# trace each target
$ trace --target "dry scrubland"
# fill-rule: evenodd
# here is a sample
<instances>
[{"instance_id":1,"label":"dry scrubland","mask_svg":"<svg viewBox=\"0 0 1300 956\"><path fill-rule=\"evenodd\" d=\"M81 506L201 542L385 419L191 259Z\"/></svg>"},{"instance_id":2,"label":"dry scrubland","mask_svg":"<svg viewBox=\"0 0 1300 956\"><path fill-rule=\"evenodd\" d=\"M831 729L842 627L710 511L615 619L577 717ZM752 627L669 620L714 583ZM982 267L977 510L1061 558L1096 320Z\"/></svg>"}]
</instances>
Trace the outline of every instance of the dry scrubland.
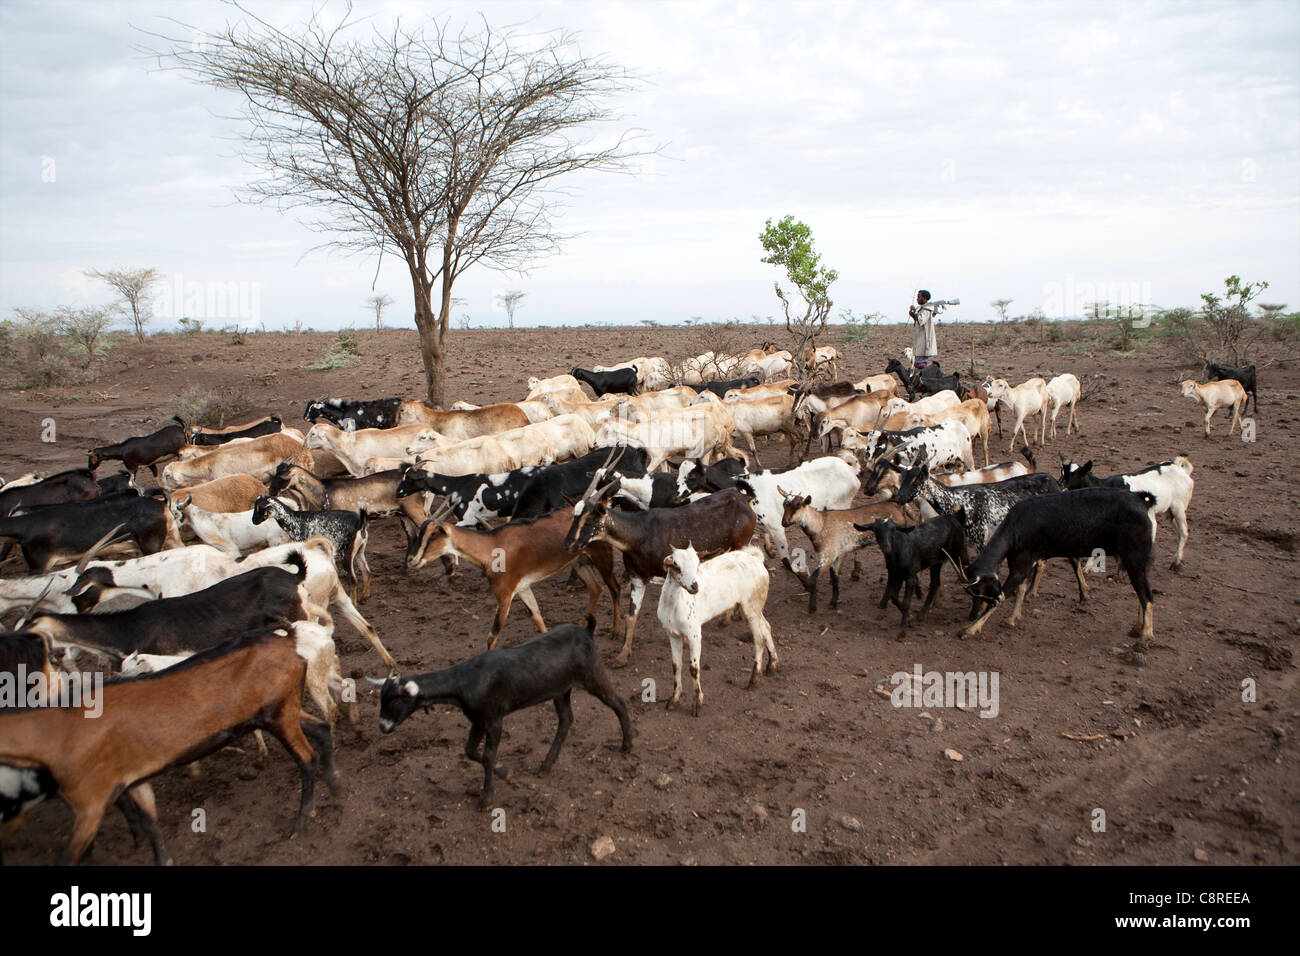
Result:
<instances>
[{"instance_id":1,"label":"dry scrubland","mask_svg":"<svg viewBox=\"0 0 1300 956\"><path fill-rule=\"evenodd\" d=\"M1296 534L1300 372L1276 368L1262 371L1256 443L1227 438L1223 412L1206 441L1196 406L1177 394L1176 381L1193 368L1165 338L1119 356L1086 325L1043 330L942 325L939 333L944 369L967 371L971 337L977 340L978 372L1020 381L1032 374L1073 371L1093 393L1078 407L1083 433L1048 444L1039 461L1056 471L1059 451L1109 474L1187 453L1195 465L1190 539L1182 573L1168 571L1176 538L1166 523L1157 542L1155 642L1140 669L1122 662L1136 603L1126 580L1094 582L1093 601L1080 607L1067 566L1056 561L1021 626L1009 630L1004 609L976 640L955 639L968 605L949 575L930 617L897 644L897 611L875 608L885 575L878 551L868 549L862 582L846 583L840 611L807 615L804 590L786 571L775 571L768 610L782 656L779 672L748 692L749 638L740 626L706 628L703 659L707 707L698 719L641 701L642 679L656 680L661 701L672 684L668 642L653 613L658 591L652 587L629 668L611 672L638 729L633 754L617 753L617 723L600 703L577 693L574 728L551 776L535 775L555 726L549 705L508 718L499 760L513 772L496 790L507 828L499 834L475 807L481 774L461 753L466 727L460 714L440 707L381 737L376 725L377 699L366 687L360 738L342 724L336 741L343 793L319 792L317 817L298 840L287 841L298 792L297 771L281 753L257 780L240 779L250 759L231 750L205 761L202 780L172 771L156 781L161 825L179 863L582 863L597 836L614 839L614 863L786 863L1296 863L1300 797L1296 741L1300 726L1294 647L1300 627ZM228 404L297 421L307 400L321 396L368 398L423 392L414 331L356 332L360 353L347 368L307 371L336 338L332 333L249 335L241 346L218 334L155 336L142 346L118 340L93 384L48 391L0 392L4 474L83 465L88 446L147 431L187 386L223 393ZM780 337L778 328L609 328L452 331L451 397L480 403L522 397L526 378L644 354L682 355ZM483 649L494 604L480 574L466 567L447 580L439 568L401 575L401 530L384 521L370 535L375 597L362 608L406 671L435 669ZM967 710L894 709L876 683L918 663L926 670L1000 672L1001 713L992 720ZM6 859L13 863L51 863L69 833L70 812L58 801L38 808ZM846 343L834 332L852 376L878 371L910 341L910 328L879 328L866 343ZM89 863L146 863L148 848L133 848L121 815L108 815ZM536 588L548 624L576 619L585 598L559 577ZM379 661L342 623L337 634L345 672L379 674ZM516 643L533 633L527 616L516 607L502 641ZM598 639L607 659L616 651L602 603ZM1242 704L1240 685L1249 676L1259 683L1259 703ZM56 420L58 442L41 443L42 419ZM207 812L207 833L190 832L191 810ZM1090 830L1093 808L1106 810L1106 833ZM793 809L806 811L806 833L791 832ZM775 441L764 461L783 464L783 442ZM21 573L12 558L0 574Z\"/></svg>"}]
</instances>

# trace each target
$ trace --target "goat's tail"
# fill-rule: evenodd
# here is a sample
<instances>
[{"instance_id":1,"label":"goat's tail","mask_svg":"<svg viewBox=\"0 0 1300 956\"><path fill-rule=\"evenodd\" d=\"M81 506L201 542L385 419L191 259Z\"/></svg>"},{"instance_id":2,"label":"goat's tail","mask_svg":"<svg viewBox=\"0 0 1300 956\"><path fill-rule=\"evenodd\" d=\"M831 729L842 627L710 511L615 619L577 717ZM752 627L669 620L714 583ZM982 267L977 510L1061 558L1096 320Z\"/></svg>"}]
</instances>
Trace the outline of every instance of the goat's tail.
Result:
<instances>
[{"instance_id":1,"label":"goat's tail","mask_svg":"<svg viewBox=\"0 0 1300 956\"><path fill-rule=\"evenodd\" d=\"M1190 460L1185 456L1179 455L1174 460L1174 465L1182 469L1186 474L1190 475L1193 470L1193 465Z\"/></svg>"},{"instance_id":2,"label":"goat's tail","mask_svg":"<svg viewBox=\"0 0 1300 956\"><path fill-rule=\"evenodd\" d=\"M1031 472L1038 472L1038 467L1036 459L1032 451L1028 445L1022 445L1020 449L1021 454L1029 464Z\"/></svg>"},{"instance_id":3,"label":"goat's tail","mask_svg":"<svg viewBox=\"0 0 1300 956\"><path fill-rule=\"evenodd\" d=\"M287 557L284 563L296 567L296 578L299 583L305 580L307 569L305 558L301 550L293 550Z\"/></svg>"}]
</instances>

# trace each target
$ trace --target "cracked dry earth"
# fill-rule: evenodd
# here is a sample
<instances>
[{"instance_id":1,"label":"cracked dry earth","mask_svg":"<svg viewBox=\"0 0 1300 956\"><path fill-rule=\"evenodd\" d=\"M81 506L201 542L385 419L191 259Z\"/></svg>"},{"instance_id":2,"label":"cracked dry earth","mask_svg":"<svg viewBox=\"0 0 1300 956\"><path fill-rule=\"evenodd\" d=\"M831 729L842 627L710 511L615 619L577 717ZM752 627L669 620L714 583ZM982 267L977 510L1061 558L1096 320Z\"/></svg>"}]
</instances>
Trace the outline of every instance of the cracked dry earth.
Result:
<instances>
[{"instance_id":1,"label":"cracked dry earth","mask_svg":"<svg viewBox=\"0 0 1300 956\"><path fill-rule=\"evenodd\" d=\"M553 773L536 774L555 727L550 705L508 717L499 760L511 773L496 788L497 815L475 809L482 773L461 754L467 726L460 713L440 706L383 737L377 727L377 696L362 681L360 733L340 724L336 746L342 793L318 792L316 817L299 839L287 840L299 792L297 771L279 750L261 775L247 780L251 746L205 759L201 779L170 770L155 781L162 827L179 864L588 863L594 840L609 837L613 863L734 863L1295 864L1300 803L1296 742L1300 713L1294 650L1300 623L1296 538L1300 373L1274 367L1263 372L1255 443L1228 438L1221 412L1207 441L1196 409L1175 387L1190 369L1159 339L1126 358L1093 341L977 346L978 372L1020 381L1032 374L1099 375L1103 387L1078 406L1083 432L1049 442L1039 461L1056 474L1060 451L1111 475L1186 453L1196 468L1184 570L1169 571L1176 537L1164 522L1157 542L1155 641L1140 667L1124 660L1137 604L1126 579L1093 580L1092 601L1080 606L1067 565L1054 561L1019 627L1008 629L1003 608L976 639L956 639L969 605L948 574L931 615L897 643L897 611L876 609L885 571L875 546L865 550L862 580L845 581L840 608L808 615L805 592L788 571L774 569L767 611L781 652L779 670L748 691L750 649L743 623L705 627L703 714L663 709L672 684L668 642L654 615L658 588L648 594L629 667L611 672L638 731L632 754L619 754L616 720L581 691L574 695L575 724ZM146 432L187 384L239 390L262 412L297 423L307 400L321 396L370 398L423 391L414 332L359 333L361 355L350 368L307 372L332 335L253 335L240 347L218 335L166 336L113 348L95 385L49 394L3 393L4 473L79 466L89 446ZM401 529L387 519L371 528L372 599L360 607L407 672L436 669L484 649L494 604L479 573L463 565L450 579L436 566L403 576ZM525 379L642 354L686 355L717 347L716 334L696 327L452 331L451 396L479 403L523 397ZM971 708L893 708L887 678L918 664L926 671L996 671L1000 712L989 720ZM58 800L38 807L6 856L9 863L51 863L70 832L71 812ZM838 342L852 377L877 371L908 342L911 331L887 326L865 344ZM109 813L88 863L148 864L148 848L134 848L121 815ZM561 575L534 589L549 625L578 619L586 597ZM380 662L346 623L336 633L345 675L382 674ZM971 335L984 342L988 326L941 329L944 367L967 370ZM517 602L502 639L515 644L534 632ZM598 638L606 661L614 656L608 603L601 603ZM774 329L729 329L736 347L758 344ZM759 447L766 464L784 464L781 440ZM40 442L41 420L57 422L58 442ZM206 832L191 831L195 808L206 811ZM646 679L654 682L660 704L642 700ZM1257 685L1256 703L1241 700L1247 677ZM995 439L995 461L1006 459L1007 438ZM1096 808L1105 812L1105 832L1092 830ZM0 574L22 573L12 558Z\"/></svg>"}]
</instances>

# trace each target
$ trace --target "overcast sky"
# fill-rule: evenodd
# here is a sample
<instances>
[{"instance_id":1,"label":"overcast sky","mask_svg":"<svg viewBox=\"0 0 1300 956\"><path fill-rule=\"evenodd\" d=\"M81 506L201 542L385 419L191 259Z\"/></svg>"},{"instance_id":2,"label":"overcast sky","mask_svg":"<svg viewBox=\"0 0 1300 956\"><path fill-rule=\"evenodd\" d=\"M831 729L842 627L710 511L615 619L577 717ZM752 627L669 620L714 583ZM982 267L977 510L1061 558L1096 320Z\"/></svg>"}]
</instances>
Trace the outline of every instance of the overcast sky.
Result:
<instances>
[{"instance_id":1,"label":"overcast sky","mask_svg":"<svg viewBox=\"0 0 1300 956\"><path fill-rule=\"evenodd\" d=\"M494 26L525 22L527 31L575 30L583 53L606 57L646 76L647 84L614 104L660 151L632 175L581 178L560 228L581 235L521 276L472 269L455 287L474 325L505 323L492 293L514 287L528 293L516 316L520 324L746 319L779 311L757 237L766 219L791 214L809 224L827 264L839 269L835 306L901 320L916 286L964 303L946 317L984 320L992 298L1014 298L1010 311L1078 315L1092 298L1188 306L1231 273L1272 284L1261 300L1300 308L1300 5L1295 2L1163 3L703 3L643 1L628 3L357 3L356 11L382 24L398 15L411 24L435 14L461 23L482 11ZM237 100L151 66L135 48L172 18L212 29L239 12L215 2L4 2L0 2L0 310L105 301L108 294L81 274L88 268L157 266L184 295L235 283L244 296L207 323L328 328L368 323L365 307L377 262L308 250L321 240L290 214L234 204L232 188L252 175L239 156ZM402 264L389 257L375 287L396 299L388 324L411 325L411 289ZM310 4L250 2L252 10L281 26L303 22Z\"/></svg>"}]
</instances>

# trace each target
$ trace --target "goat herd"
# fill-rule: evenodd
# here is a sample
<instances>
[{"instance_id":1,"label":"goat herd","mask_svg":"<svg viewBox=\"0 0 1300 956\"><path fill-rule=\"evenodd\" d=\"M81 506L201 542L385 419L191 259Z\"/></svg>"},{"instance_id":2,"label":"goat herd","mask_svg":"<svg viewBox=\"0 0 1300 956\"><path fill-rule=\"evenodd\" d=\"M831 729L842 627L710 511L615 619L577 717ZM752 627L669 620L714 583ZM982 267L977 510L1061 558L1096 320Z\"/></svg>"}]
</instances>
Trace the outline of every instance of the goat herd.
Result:
<instances>
[{"instance_id":1,"label":"goat herd","mask_svg":"<svg viewBox=\"0 0 1300 956\"><path fill-rule=\"evenodd\" d=\"M331 730L340 710L357 726L356 693L341 676L333 638L335 612L359 631L391 672L380 688L379 729L390 733L417 708L454 703L471 722L465 753L483 765L482 806L488 805L505 714L551 700L559 726L541 770L554 765L571 722L570 690L581 686L617 714L626 751L633 740L628 711L595 651L595 615L603 590L612 598L618 666L631 658L636 621L650 583L662 582L656 613L671 641L675 709L682 695L683 644L699 714L702 634L709 621L740 609L753 636L752 686L780 660L764 609L771 580L763 549L802 582L816 611L820 575L830 576L832 608L839 603L841 562L877 545L888 574L880 605L901 611L899 638L931 607L947 566L972 597L966 636L979 632L1005 595L1015 594L1014 623L1047 558L1067 558L1086 599L1081 561L1102 551L1123 566L1138 597L1137 650L1153 637L1151 568L1157 516L1168 511L1178 530L1176 569L1187 541L1192 465L1185 456L1105 479L1063 457L1060 478L1039 471L1031 448L1055 438L1059 412L1074 430L1081 384L1071 373L1012 385L998 377L973 386L931 364L918 371L909 353L859 382L839 380L837 350L819 349L797 370L789 353L768 344L741 357L706 354L673 366L657 357L530 382L519 402L436 410L416 401L322 399L307 406L305 435L272 415L229 429L188 428L183 422L89 452L89 468L11 480L0 489L0 562L17 546L28 575L0 579L0 612L22 612L12 631L0 633L0 817L15 828L33 805L58 792L72 805L76 822L62 859L75 863L89 846L109 805L116 803L136 836L150 839L157 862L169 862L149 781L164 769L193 762L253 730L279 738L302 770L296 834L311 815L317 775L336 789ZM482 571L496 604L487 651L441 671L404 676L357 606L372 590L366 554L369 522L391 516L404 528L407 569L464 561ZM587 587L586 622L547 629L532 586L570 568ZM1208 413L1229 405L1236 426L1255 372L1215 367L1211 383L1181 385ZM516 647L495 648L516 595L542 635ZM1024 460L990 464L990 412L1001 434L1004 409ZM788 445L787 468L762 468L755 438L780 435ZM812 542L811 557L788 543L794 525ZM161 487L137 487L139 466L147 466ZM122 461L121 473L96 480L97 466ZM928 594L915 614L922 572L929 572ZM94 714L88 709L94 675L101 676ZM985 467L976 467L975 440L982 441Z\"/></svg>"}]
</instances>

